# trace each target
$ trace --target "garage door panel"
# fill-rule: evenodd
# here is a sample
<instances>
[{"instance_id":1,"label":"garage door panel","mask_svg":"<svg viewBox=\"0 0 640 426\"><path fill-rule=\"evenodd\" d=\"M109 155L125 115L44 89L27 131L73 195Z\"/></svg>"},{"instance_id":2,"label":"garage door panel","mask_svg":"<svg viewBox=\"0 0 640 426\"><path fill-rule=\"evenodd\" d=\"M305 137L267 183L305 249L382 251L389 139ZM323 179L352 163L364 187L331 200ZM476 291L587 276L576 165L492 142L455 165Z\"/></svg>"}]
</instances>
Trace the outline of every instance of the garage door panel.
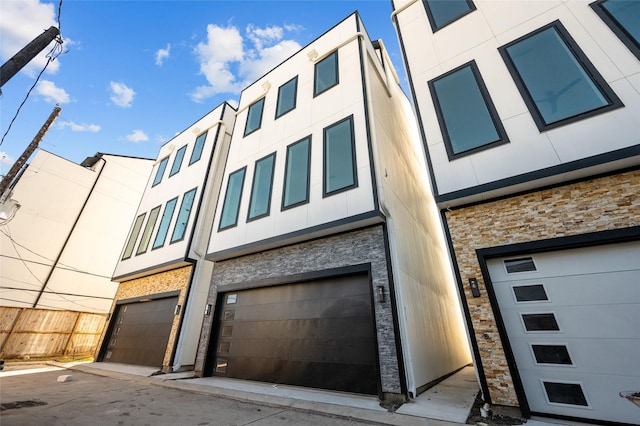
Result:
<instances>
[{"instance_id":1,"label":"garage door panel","mask_svg":"<svg viewBox=\"0 0 640 426\"><path fill-rule=\"evenodd\" d=\"M234 338L240 338L247 339L268 336L272 338L303 338L307 337L320 338L327 338L334 337L337 331L345 328L349 330L349 336L355 338L372 335L369 322L370 316L353 316L346 318L329 318L280 320L248 321L236 322L226 327L232 327L231 332Z\"/></svg>"}]
</instances>

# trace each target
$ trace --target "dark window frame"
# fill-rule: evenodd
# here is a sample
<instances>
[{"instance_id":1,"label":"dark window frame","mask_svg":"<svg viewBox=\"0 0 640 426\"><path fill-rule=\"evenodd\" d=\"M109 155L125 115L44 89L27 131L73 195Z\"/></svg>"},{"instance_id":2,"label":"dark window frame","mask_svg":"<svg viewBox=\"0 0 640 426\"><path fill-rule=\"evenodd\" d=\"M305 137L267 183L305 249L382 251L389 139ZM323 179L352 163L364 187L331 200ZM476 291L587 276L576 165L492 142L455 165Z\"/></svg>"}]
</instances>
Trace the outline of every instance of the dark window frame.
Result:
<instances>
[{"instance_id":1,"label":"dark window frame","mask_svg":"<svg viewBox=\"0 0 640 426\"><path fill-rule=\"evenodd\" d=\"M328 126L323 129L323 198L324 198L343 192L358 187L357 164L356 153L355 134L354 115L350 115ZM327 191L327 131L332 128L343 123L349 120L351 137L350 139L352 155L352 168L353 184L330 191Z\"/></svg>"},{"instance_id":2,"label":"dark window frame","mask_svg":"<svg viewBox=\"0 0 640 426\"><path fill-rule=\"evenodd\" d=\"M297 104L298 79L298 76L294 77L282 85L278 89L278 93L276 105L275 120L283 116L292 111L296 108ZM293 105L288 109L284 111L280 111L281 92L284 87L292 83L294 86L293 101Z\"/></svg>"},{"instance_id":3,"label":"dark window frame","mask_svg":"<svg viewBox=\"0 0 640 426\"><path fill-rule=\"evenodd\" d=\"M276 151L255 161L254 168L254 173L252 179L252 183L249 195L249 204L247 213L247 217L246 221L250 222L270 215L271 200L273 192L273 185L275 172L276 160ZM272 159L273 163L272 166L270 179L269 186L269 191L267 201L267 208L265 213L259 214L255 216L251 216L252 205L254 201L254 191L256 183L256 172L258 168L259 163L268 159Z\"/></svg>"},{"instance_id":4,"label":"dark window frame","mask_svg":"<svg viewBox=\"0 0 640 426\"><path fill-rule=\"evenodd\" d=\"M468 10L455 17L448 20L444 22L439 25L437 24L429 3L429 0L422 0L432 31L434 33L443 28L458 20L472 12L476 10L476 7L472 0L459 0L462 2L467 2Z\"/></svg>"},{"instance_id":5,"label":"dark window frame","mask_svg":"<svg viewBox=\"0 0 640 426\"><path fill-rule=\"evenodd\" d=\"M164 246L166 242L167 237L169 233L170 226L173 220L173 216L175 212L175 208L177 204L178 197L175 197L167 201L165 205L158 229L151 249L152 251L160 248ZM161 242L159 241L160 233L161 229L163 229L163 224L166 223L166 232L165 232ZM167 206L173 202L173 206L170 213L165 222L165 217L167 214Z\"/></svg>"},{"instance_id":6,"label":"dark window frame","mask_svg":"<svg viewBox=\"0 0 640 426\"><path fill-rule=\"evenodd\" d=\"M168 156L164 158L158 163L158 167L156 171L156 174L152 183L151 187L153 187L159 184L162 180L168 164L169 158L169 156Z\"/></svg>"},{"instance_id":7,"label":"dark window frame","mask_svg":"<svg viewBox=\"0 0 640 426\"><path fill-rule=\"evenodd\" d=\"M218 232L235 227L237 226L242 200L243 191L245 178L246 178L246 172L247 166L245 166L229 174L227 181L227 186L225 190L225 195L220 215L218 227ZM229 194L229 183L235 174L242 172L242 178L240 182L240 191L237 204L237 208L235 216L234 221L228 225L222 226L222 220L224 216L225 210L227 206L227 201Z\"/></svg>"},{"instance_id":8,"label":"dark window frame","mask_svg":"<svg viewBox=\"0 0 640 426\"><path fill-rule=\"evenodd\" d=\"M209 131L205 131L205 132L197 136L195 141L193 150L192 150L189 162L189 166L195 163L201 159L205 144L206 144L206 139ZM197 157L194 158L194 156L197 152Z\"/></svg>"},{"instance_id":9,"label":"dark window frame","mask_svg":"<svg viewBox=\"0 0 640 426\"><path fill-rule=\"evenodd\" d=\"M510 142L508 136L482 77L476 62L472 60L453 69L429 81L428 85L438 122L445 146L448 158L451 161L469 155L499 146ZM451 141L440 102L440 98L437 93L435 85L439 79L446 78L468 67L471 71L473 76L499 138L497 141L490 142L465 150L456 153Z\"/></svg>"},{"instance_id":10,"label":"dark window frame","mask_svg":"<svg viewBox=\"0 0 640 426\"><path fill-rule=\"evenodd\" d=\"M159 205L150 210L146 223L142 231L142 235L135 254L137 256L146 253L148 250L152 235L155 228L160 211L162 205Z\"/></svg>"},{"instance_id":11,"label":"dark window frame","mask_svg":"<svg viewBox=\"0 0 640 426\"><path fill-rule=\"evenodd\" d=\"M631 52L640 60L640 40L636 40L620 22L617 18L608 11L603 5L610 0L598 0L590 4L590 6L593 10L610 29Z\"/></svg>"},{"instance_id":12,"label":"dark window frame","mask_svg":"<svg viewBox=\"0 0 640 426\"><path fill-rule=\"evenodd\" d=\"M146 211L137 216L135 220L130 234L126 244L123 252L123 256L121 260L125 260L130 258L133 254L135 246L139 236L146 216Z\"/></svg>"},{"instance_id":13,"label":"dark window frame","mask_svg":"<svg viewBox=\"0 0 640 426\"><path fill-rule=\"evenodd\" d=\"M335 50L319 61L314 64L314 71L313 94L314 98L325 92L338 85L340 81L339 68L339 56L338 54L339 50ZM335 64L334 69L335 79L335 83L332 84L319 91L318 91L317 87L318 77L318 66L323 62L327 60L334 55L335 57Z\"/></svg>"},{"instance_id":14,"label":"dark window frame","mask_svg":"<svg viewBox=\"0 0 640 426\"><path fill-rule=\"evenodd\" d=\"M285 163L283 183L283 187L281 207L281 211L287 210L295 207L309 203L310 197L310 186L311 164L312 135L309 135L287 146L287 150L285 159ZM287 187L287 173L289 169L289 149L304 142L308 142L307 158L307 162L306 197L302 200L285 206Z\"/></svg>"},{"instance_id":15,"label":"dark window frame","mask_svg":"<svg viewBox=\"0 0 640 426\"><path fill-rule=\"evenodd\" d=\"M186 154L187 145L185 144L176 151L176 155L172 164L172 166L170 170L169 177L171 177L175 175L180 172L182 164L184 160L185 152Z\"/></svg>"},{"instance_id":16,"label":"dark window frame","mask_svg":"<svg viewBox=\"0 0 640 426\"><path fill-rule=\"evenodd\" d=\"M243 137L245 137L255 132L261 128L262 119L264 114L264 106L266 97L262 97L251 104L247 108L247 117L245 122L245 126L244 130ZM253 108L257 108L257 105L260 105L260 117L256 127L252 129L247 128L250 122L251 112Z\"/></svg>"},{"instance_id":17,"label":"dark window frame","mask_svg":"<svg viewBox=\"0 0 640 426\"><path fill-rule=\"evenodd\" d=\"M522 36L498 48L500 54L537 127L541 132L577 122L625 106L621 101L592 63L559 20L556 20L548 24ZM522 78L506 49L550 29L554 29L562 42L596 87L609 104L552 122L546 123L532 96Z\"/></svg>"},{"instance_id":18,"label":"dark window frame","mask_svg":"<svg viewBox=\"0 0 640 426\"><path fill-rule=\"evenodd\" d=\"M178 213L176 217L176 221L174 225L170 240L170 244L178 243L184 240L186 233L187 235L186 229L190 219L194 204L196 200L197 190L197 186L184 193L181 202L180 208L178 209ZM176 232L179 228L178 227L178 222L185 206L185 200L188 194L190 194L193 193L193 198L191 202L184 226L182 229L181 235L176 239Z\"/></svg>"}]
</instances>

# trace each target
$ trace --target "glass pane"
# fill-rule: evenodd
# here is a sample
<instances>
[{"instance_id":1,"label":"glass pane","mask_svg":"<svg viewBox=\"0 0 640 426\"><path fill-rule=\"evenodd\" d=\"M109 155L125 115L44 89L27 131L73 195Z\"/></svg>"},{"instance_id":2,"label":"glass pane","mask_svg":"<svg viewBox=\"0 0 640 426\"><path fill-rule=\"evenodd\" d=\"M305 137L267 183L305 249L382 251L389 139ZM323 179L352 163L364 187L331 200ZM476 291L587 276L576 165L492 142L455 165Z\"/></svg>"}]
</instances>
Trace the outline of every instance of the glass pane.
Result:
<instances>
[{"instance_id":1,"label":"glass pane","mask_svg":"<svg viewBox=\"0 0 640 426\"><path fill-rule=\"evenodd\" d=\"M189 164L192 164L198 161L201 157L206 139L207 134L205 131L205 133L197 137L194 146L191 156Z\"/></svg>"},{"instance_id":2,"label":"glass pane","mask_svg":"<svg viewBox=\"0 0 640 426\"><path fill-rule=\"evenodd\" d=\"M535 285L518 286L512 288L515 295L517 302L543 301L547 301L548 298L543 285L539 284Z\"/></svg>"},{"instance_id":3,"label":"glass pane","mask_svg":"<svg viewBox=\"0 0 640 426\"><path fill-rule=\"evenodd\" d=\"M570 383L543 382L544 386L549 402L583 406L589 406L580 384Z\"/></svg>"},{"instance_id":4,"label":"glass pane","mask_svg":"<svg viewBox=\"0 0 640 426\"><path fill-rule=\"evenodd\" d=\"M552 313L544 314L522 314L522 318L527 331L559 331L559 327L556 320L555 315Z\"/></svg>"},{"instance_id":5,"label":"glass pane","mask_svg":"<svg viewBox=\"0 0 640 426\"><path fill-rule=\"evenodd\" d=\"M237 222L238 215L241 198L243 182L244 182L245 169L244 168L235 172L229 176L225 198L219 226L219 230L236 224Z\"/></svg>"},{"instance_id":6,"label":"glass pane","mask_svg":"<svg viewBox=\"0 0 640 426\"><path fill-rule=\"evenodd\" d=\"M187 146L186 145L182 147L177 151L176 156L172 165L171 170L169 176L172 176L179 172L186 150Z\"/></svg>"},{"instance_id":7,"label":"glass pane","mask_svg":"<svg viewBox=\"0 0 640 426\"><path fill-rule=\"evenodd\" d=\"M244 135L245 136L260 128L264 102L264 98L263 98L251 105L248 110L247 120L245 128Z\"/></svg>"},{"instance_id":8,"label":"glass pane","mask_svg":"<svg viewBox=\"0 0 640 426\"><path fill-rule=\"evenodd\" d=\"M330 127L325 130L325 138L324 142L325 154L325 194L351 186L355 184L354 154L353 149L352 120L348 119Z\"/></svg>"},{"instance_id":9,"label":"glass pane","mask_svg":"<svg viewBox=\"0 0 640 426\"><path fill-rule=\"evenodd\" d=\"M189 219L196 192L196 187L184 194L184 195L174 228L172 233L171 242L182 240L184 237L187 223Z\"/></svg>"},{"instance_id":10,"label":"glass pane","mask_svg":"<svg viewBox=\"0 0 640 426\"><path fill-rule=\"evenodd\" d=\"M527 38L511 46L506 49L530 96L545 123L549 124L609 105L609 102L589 76L582 65L570 50L556 29L551 27Z\"/></svg>"},{"instance_id":11,"label":"glass pane","mask_svg":"<svg viewBox=\"0 0 640 426\"><path fill-rule=\"evenodd\" d=\"M427 3L436 28L437 29L454 20L470 10L471 8L467 0L427 0Z\"/></svg>"},{"instance_id":12,"label":"glass pane","mask_svg":"<svg viewBox=\"0 0 640 426\"><path fill-rule=\"evenodd\" d=\"M169 159L168 157L162 160L159 164L152 186L154 186L161 182Z\"/></svg>"},{"instance_id":13,"label":"glass pane","mask_svg":"<svg viewBox=\"0 0 640 426\"><path fill-rule=\"evenodd\" d=\"M168 231L177 202L177 197L167 202L162 217L156 237L153 244L152 249L160 247L164 245Z\"/></svg>"},{"instance_id":14,"label":"glass pane","mask_svg":"<svg viewBox=\"0 0 640 426\"><path fill-rule=\"evenodd\" d=\"M640 1L636 0L608 0L601 5L617 22L620 27L622 27L635 44L640 47Z\"/></svg>"},{"instance_id":15,"label":"glass pane","mask_svg":"<svg viewBox=\"0 0 640 426\"><path fill-rule=\"evenodd\" d=\"M270 202L272 186L272 180L274 167L275 153L269 156L256 162L251 195L248 218L250 219L266 215L269 213Z\"/></svg>"},{"instance_id":16,"label":"glass pane","mask_svg":"<svg viewBox=\"0 0 640 426\"><path fill-rule=\"evenodd\" d=\"M315 65L315 73L314 96L319 94L330 88L338 83L338 71L337 64L338 56L336 51Z\"/></svg>"},{"instance_id":17,"label":"glass pane","mask_svg":"<svg viewBox=\"0 0 640 426\"><path fill-rule=\"evenodd\" d=\"M289 146L287 150L287 154L285 176L284 186L283 207L291 206L308 200L309 181L310 137Z\"/></svg>"},{"instance_id":18,"label":"glass pane","mask_svg":"<svg viewBox=\"0 0 640 426\"><path fill-rule=\"evenodd\" d=\"M528 272L532 271L536 271L536 267L534 262L531 257L525 257L527 258L522 258L505 260L504 262L507 273Z\"/></svg>"},{"instance_id":19,"label":"glass pane","mask_svg":"<svg viewBox=\"0 0 640 426\"><path fill-rule=\"evenodd\" d=\"M532 345L532 349L537 363L542 364L548 364L571 365L573 364L567 348L565 345Z\"/></svg>"},{"instance_id":20,"label":"glass pane","mask_svg":"<svg viewBox=\"0 0 640 426\"><path fill-rule=\"evenodd\" d=\"M435 90L452 150L456 154L487 144L501 140L486 103L470 65L433 82L433 86Z\"/></svg>"},{"instance_id":21,"label":"glass pane","mask_svg":"<svg viewBox=\"0 0 640 426\"><path fill-rule=\"evenodd\" d=\"M123 260L130 258L132 254L134 246L142 226L143 221L145 217L146 213L143 213L137 217L135 222L130 236L124 251L122 259Z\"/></svg>"},{"instance_id":22,"label":"glass pane","mask_svg":"<svg viewBox=\"0 0 640 426\"><path fill-rule=\"evenodd\" d=\"M151 210L151 211L143 232L142 238L137 250L136 254L140 254L146 252L151 238L151 235L155 226L156 221L160 210L160 206L158 206Z\"/></svg>"},{"instance_id":23,"label":"glass pane","mask_svg":"<svg viewBox=\"0 0 640 426\"><path fill-rule=\"evenodd\" d=\"M297 81L297 76L295 78L286 83L279 88L278 95L278 99L276 113L276 118L295 108L296 103Z\"/></svg>"}]
</instances>

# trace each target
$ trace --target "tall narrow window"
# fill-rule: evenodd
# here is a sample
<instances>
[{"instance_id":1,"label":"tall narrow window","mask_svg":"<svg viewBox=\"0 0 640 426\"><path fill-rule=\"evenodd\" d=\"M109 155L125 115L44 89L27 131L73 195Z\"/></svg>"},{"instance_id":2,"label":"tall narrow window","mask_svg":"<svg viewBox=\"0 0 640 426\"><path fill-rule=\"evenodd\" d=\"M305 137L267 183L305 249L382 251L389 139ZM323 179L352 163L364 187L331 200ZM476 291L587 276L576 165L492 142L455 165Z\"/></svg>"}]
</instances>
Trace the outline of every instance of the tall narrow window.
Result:
<instances>
[{"instance_id":1,"label":"tall narrow window","mask_svg":"<svg viewBox=\"0 0 640 426\"><path fill-rule=\"evenodd\" d=\"M244 132L244 137L252 133L257 130L261 127L261 122L264 104L264 97L253 104L248 108L247 119Z\"/></svg>"},{"instance_id":2,"label":"tall narrow window","mask_svg":"<svg viewBox=\"0 0 640 426\"><path fill-rule=\"evenodd\" d=\"M151 237L161 206L157 206L150 211L149 216L142 235L142 238L138 246L136 253L138 255L146 252L150 241Z\"/></svg>"},{"instance_id":3,"label":"tall narrow window","mask_svg":"<svg viewBox=\"0 0 640 426\"><path fill-rule=\"evenodd\" d=\"M556 21L536 31L514 41L499 49L508 68L513 76L517 86L527 105L538 128L542 131L573 122L623 106L619 99L570 36L560 22Z\"/></svg>"},{"instance_id":4,"label":"tall narrow window","mask_svg":"<svg viewBox=\"0 0 640 426\"><path fill-rule=\"evenodd\" d=\"M186 151L187 145L185 145L178 149L178 150L174 159L169 175L170 177L176 174L180 171L181 166Z\"/></svg>"},{"instance_id":5,"label":"tall narrow window","mask_svg":"<svg viewBox=\"0 0 640 426\"><path fill-rule=\"evenodd\" d=\"M452 159L484 149L508 142L507 136L479 72L476 63L472 61L457 68L433 80L428 83L449 158Z\"/></svg>"},{"instance_id":6,"label":"tall narrow window","mask_svg":"<svg viewBox=\"0 0 640 426\"><path fill-rule=\"evenodd\" d=\"M132 253L143 223L146 213L141 213L136 219L124 251L123 255L122 260L125 260L131 257Z\"/></svg>"},{"instance_id":7,"label":"tall narrow window","mask_svg":"<svg viewBox=\"0 0 640 426\"><path fill-rule=\"evenodd\" d=\"M297 82L298 78L297 76L292 79L286 83L281 86L278 91L278 96L276 108L276 118L281 116L292 110L296 107Z\"/></svg>"},{"instance_id":8,"label":"tall narrow window","mask_svg":"<svg viewBox=\"0 0 640 426\"><path fill-rule=\"evenodd\" d=\"M351 116L335 124L324 129L324 194L325 196L357 186L355 147L353 128L353 117Z\"/></svg>"},{"instance_id":9,"label":"tall narrow window","mask_svg":"<svg viewBox=\"0 0 640 426\"><path fill-rule=\"evenodd\" d=\"M443 27L455 21L465 15L475 10L475 6L471 0L423 0L431 27L434 32Z\"/></svg>"},{"instance_id":10,"label":"tall narrow window","mask_svg":"<svg viewBox=\"0 0 640 426\"><path fill-rule=\"evenodd\" d=\"M591 4L592 8L636 57L640 60L640 1L636 0L599 0Z\"/></svg>"},{"instance_id":11,"label":"tall narrow window","mask_svg":"<svg viewBox=\"0 0 640 426\"><path fill-rule=\"evenodd\" d=\"M246 167L238 170L229 175L219 226L219 231L236 225L237 223L244 179L246 171Z\"/></svg>"},{"instance_id":12,"label":"tall narrow window","mask_svg":"<svg viewBox=\"0 0 640 426\"><path fill-rule=\"evenodd\" d=\"M190 165L196 162L201 158L206 139L207 135L207 131L197 137L194 146L190 159L189 164Z\"/></svg>"},{"instance_id":13,"label":"tall narrow window","mask_svg":"<svg viewBox=\"0 0 640 426\"><path fill-rule=\"evenodd\" d=\"M159 164L152 184L152 187L160 183L161 182L168 163L169 157L165 157L167 158L162 159Z\"/></svg>"},{"instance_id":14,"label":"tall narrow window","mask_svg":"<svg viewBox=\"0 0 640 426\"><path fill-rule=\"evenodd\" d=\"M253 179L248 216L247 220L252 220L269 215L275 158L275 153L256 161Z\"/></svg>"},{"instance_id":15,"label":"tall narrow window","mask_svg":"<svg viewBox=\"0 0 640 426\"><path fill-rule=\"evenodd\" d=\"M282 210L306 203L309 199L310 167L310 159L311 161L310 151L311 137L309 136L287 147L287 152L282 203Z\"/></svg>"},{"instance_id":16,"label":"tall narrow window","mask_svg":"<svg viewBox=\"0 0 640 426\"><path fill-rule=\"evenodd\" d=\"M179 212L175 224L170 242L173 243L184 239L187 224L189 220L190 214L194 201L197 188L192 189L184 194Z\"/></svg>"},{"instance_id":17,"label":"tall narrow window","mask_svg":"<svg viewBox=\"0 0 640 426\"><path fill-rule=\"evenodd\" d=\"M166 238L168 231L173 215L178 198L177 197L168 201L166 204L154 242L151 250L161 247L165 244Z\"/></svg>"},{"instance_id":18,"label":"tall narrow window","mask_svg":"<svg viewBox=\"0 0 640 426\"><path fill-rule=\"evenodd\" d=\"M314 97L324 92L339 83L338 64L338 51L336 51L331 54L317 63L315 64L314 73Z\"/></svg>"}]
</instances>

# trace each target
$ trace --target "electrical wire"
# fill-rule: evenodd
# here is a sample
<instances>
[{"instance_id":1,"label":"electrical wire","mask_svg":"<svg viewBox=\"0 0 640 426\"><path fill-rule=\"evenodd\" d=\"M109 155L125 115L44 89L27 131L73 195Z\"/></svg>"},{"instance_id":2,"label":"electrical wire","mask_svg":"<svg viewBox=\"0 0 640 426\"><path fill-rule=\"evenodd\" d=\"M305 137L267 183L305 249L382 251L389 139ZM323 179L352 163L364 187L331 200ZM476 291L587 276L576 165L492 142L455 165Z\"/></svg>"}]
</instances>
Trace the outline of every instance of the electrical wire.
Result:
<instances>
[{"instance_id":1,"label":"electrical wire","mask_svg":"<svg viewBox=\"0 0 640 426\"><path fill-rule=\"evenodd\" d=\"M94 296L83 294L67 293L63 292L51 291L44 290L43 293L51 294L63 296L76 296L81 297L85 299L96 299L109 300L113 300L113 298L107 297L98 296ZM40 292L40 290L35 290L15 287L1 286L0 285L0 289L13 290L32 292Z\"/></svg>"}]
</instances>

